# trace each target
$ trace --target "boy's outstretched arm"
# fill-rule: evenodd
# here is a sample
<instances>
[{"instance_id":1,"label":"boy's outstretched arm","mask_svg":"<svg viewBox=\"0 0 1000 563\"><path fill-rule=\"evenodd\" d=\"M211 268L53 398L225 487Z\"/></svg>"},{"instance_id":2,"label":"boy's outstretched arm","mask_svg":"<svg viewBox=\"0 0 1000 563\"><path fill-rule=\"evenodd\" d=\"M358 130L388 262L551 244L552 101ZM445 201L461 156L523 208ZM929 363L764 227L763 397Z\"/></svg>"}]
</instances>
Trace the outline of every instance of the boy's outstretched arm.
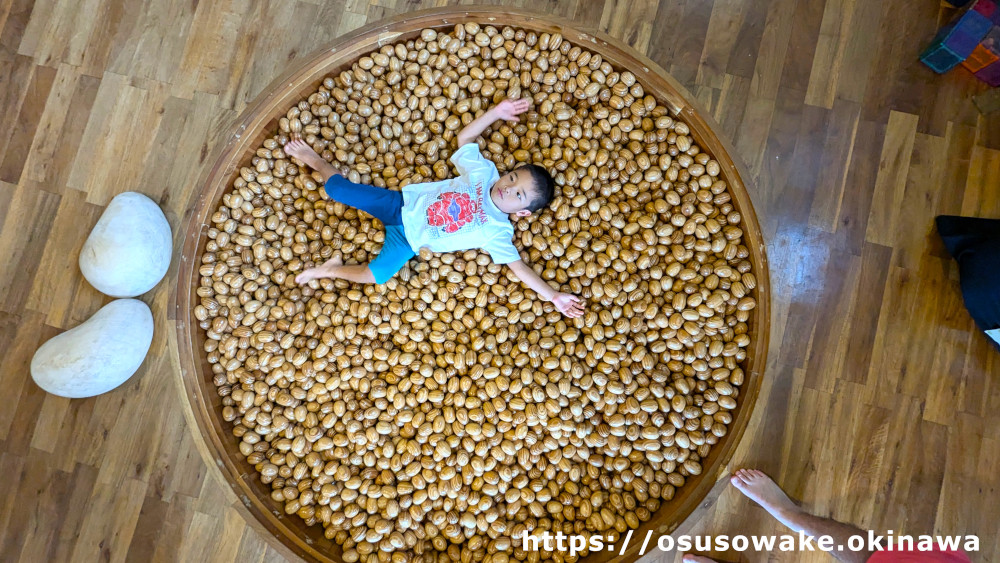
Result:
<instances>
[{"instance_id":1,"label":"boy's outstretched arm","mask_svg":"<svg viewBox=\"0 0 1000 563\"><path fill-rule=\"evenodd\" d=\"M582 316L584 311L582 299L574 295L557 291L535 273L533 269L522 260L507 264L523 283L536 292L542 299L550 301L555 305L558 310L568 317L573 318Z\"/></svg>"},{"instance_id":2,"label":"boy's outstretched arm","mask_svg":"<svg viewBox=\"0 0 1000 563\"><path fill-rule=\"evenodd\" d=\"M473 142L482 134L485 129L500 119L515 122L519 121L518 115L527 111L532 103L529 99L523 99L513 100L509 99L501 102L488 110L471 122L458 133L457 139L458 147L461 147L468 143Z\"/></svg>"}]
</instances>

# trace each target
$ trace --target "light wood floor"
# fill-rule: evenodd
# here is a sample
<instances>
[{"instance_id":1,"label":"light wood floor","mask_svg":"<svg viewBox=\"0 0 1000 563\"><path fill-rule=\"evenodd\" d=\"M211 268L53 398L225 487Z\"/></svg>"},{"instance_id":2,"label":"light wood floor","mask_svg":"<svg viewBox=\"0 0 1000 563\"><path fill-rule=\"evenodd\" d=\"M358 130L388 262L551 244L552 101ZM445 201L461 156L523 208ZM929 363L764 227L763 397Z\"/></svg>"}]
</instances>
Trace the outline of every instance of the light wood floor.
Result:
<instances>
[{"instance_id":1,"label":"light wood floor","mask_svg":"<svg viewBox=\"0 0 1000 563\"><path fill-rule=\"evenodd\" d=\"M980 535L979 561L1000 561L1000 437L1000 356L974 328L959 295L956 266L948 259L931 223L941 213L1000 217L1000 114L982 118L969 99L984 88L962 69L939 78L916 62L919 52L950 13L934 0L530 0L516 3L550 11L625 40L669 70L709 109L756 176L754 200L768 244L774 296L770 362L755 416L733 463L765 469L810 510L877 530ZM124 387L98 398L72 401L46 395L30 381L27 364L41 342L86 319L107 300L84 281L76 263L81 244L112 195L131 189L159 201L177 235L205 164L226 125L288 64L343 33L389 15L449 2L392 0L216 0L212 1L68 0L0 0L0 363L0 561L279 561L284 558L241 520L223 486L208 475L180 411L173 319L176 262L166 280L144 297L155 313L158 328L147 363ZM730 488L719 485L687 527L695 533L758 534L780 532L782 528ZM746 553L749 561L828 561L824 555Z\"/></svg>"}]
</instances>

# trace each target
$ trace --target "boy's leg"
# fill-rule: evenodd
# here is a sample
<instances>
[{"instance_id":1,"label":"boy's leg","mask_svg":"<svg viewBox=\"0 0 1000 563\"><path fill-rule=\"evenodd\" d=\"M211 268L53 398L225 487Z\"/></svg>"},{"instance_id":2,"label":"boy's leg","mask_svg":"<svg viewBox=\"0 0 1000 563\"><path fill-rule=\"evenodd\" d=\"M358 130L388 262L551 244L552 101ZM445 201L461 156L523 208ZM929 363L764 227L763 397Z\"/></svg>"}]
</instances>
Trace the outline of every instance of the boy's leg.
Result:
<instances>
[{"instance_id":1,"label":"boy's leg","mask_svg":"<svg viewBox=\"0 0 1000 563\"><path fill-rule=\"evenodd\" d=\"M327 278L338 278L357 283L385 283L415 254L410 247L401 226L387 225L385 242L379 256L368 265L344 265L339 257L333 258L320 266L303 271L295 278L296 282L301 285L316 279Z\"/></svg>"},{"instance_id":2,"label":"boy's leg","mask_svg":"<svg viewBox=\"0 0 1000 563\"><path fill-rule=\"evenodd\" d=\"M294 139L285 145L284 149L289 156L293 156L320 173L324 178L324 191L328 197L336 201L365 211L379 219L386 225L402 225L401 210L403 201L401 193L383 188L350 182L332 165L326 161L301 139Z\"/></svg>"},{"instance_id":3,"label":"boy's leg","mask_svg":"<svg viewBox=\"0 0 1000 563\"><path fill-rule=\"evenodd\" d=\"M340 256L335 256L320 266L308 269L296 276L295 281L301 285L313 280L325 278L338 279L342 279L356 283L374 283L375 279L368 265L362 264L344 265Z\"/></svg>"},{"instance_id":4,"label":"boy's leg","mask_svg":"<svg viewBox=\"0 0 1000 563\"><path fill-rule=\"evenodd\" d=\"M379 219L385 225L402 225L401 211L403 203L403 198L401 192L363 184L356 184L339 175L334 175L329 178L323 187L328 197L337 202L362 210Z\"/></svg>"},{"instance_id":5,"label":"boy's leg","mask_svg":"<svg viewBox=\"0 0 1000 563\"><path fill-rule=\"evenodd\" d=\"M379 254L370 264L371 271L377 283L384 283L394 276L415 254L405 236L404 230L401 225L386 225L386 232L384 244Z\"/></svg>"},{"instance_id":6,"label":"boy's leg","mask_svg":"<svg viewBox=\"0 0 1000 563\"><path fill-rule=\"evenodd\" d=\"M321 174L325 181L338 172L333 165L326 161L309 146L305 141L300 138L296 138L287 143L284 148L285 153L290 156L297 158Z\"/></svg>"}]
</instances>

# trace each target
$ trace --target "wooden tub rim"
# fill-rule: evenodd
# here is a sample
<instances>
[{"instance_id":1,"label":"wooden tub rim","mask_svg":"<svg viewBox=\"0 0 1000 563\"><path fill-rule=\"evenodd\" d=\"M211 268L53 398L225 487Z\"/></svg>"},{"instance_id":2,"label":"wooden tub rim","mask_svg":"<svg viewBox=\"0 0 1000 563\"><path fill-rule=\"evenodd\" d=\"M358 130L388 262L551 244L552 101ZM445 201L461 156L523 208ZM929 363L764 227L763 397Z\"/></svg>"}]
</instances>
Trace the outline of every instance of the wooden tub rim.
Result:
<instances>
[{"instance_id":1,"label":"wooden tub rim","mask_svg":"<svg viewBox=\"0 0 1000 563\"><path fill-rule=\"evenodd\" d=\"M751 175L730 142L714 133L721 128L677 81L652 60L599 30L588 29L573 21L527 10L493 6L461 6L422 10L396 15L349 32L309 55L267 86L234 122L223 141L214 148L212 164L200 176L198 186L203 186L188 214L177 280L176 327L179 364L176 381L183 398L182 404L196 444L209 472L227 482L238 501L235 505L245 520L286 557L333 563L340 562L341 547L322 537L322 526L313 526L314 537L303 537L296 531L308 528L298 516L286 516L269 497L266 502L253 493L254 483L262 489L258 474L242 456L222 455L236 451L236 440L223 426L220 413L208 402L201 385L205 385L203 338L193 315L201 254L209 219L247 156L247 149L255 144L247 135L263 138L263 132L296 100L320 83L323 76L331 75L383 45L410 38L426 27L448 30L457 23L474 22L485 25L521 27L538 33L559 31L567 41L597 54L617 68L630 70L649 95L653 94L677 117L689 125L693 139L718 161L729 187L735 209L741 213L744 239L757 280L757 304L748 323L754 338L747 355L745 379L727 436L706 457L702 475L692 484L686 484L671 502L673 522L664 522L664 505L632 535L641 538L648 529L659 535L671 532L688 517L723 475L751 419L767 359L770 331L770 290L768 266L763 237L747 188ZM635 541L622 553L605 551L585 558L588 563L636 560L641 542ZM211 371L206 382L211 386Z\"/></svg>"}]
</instances>

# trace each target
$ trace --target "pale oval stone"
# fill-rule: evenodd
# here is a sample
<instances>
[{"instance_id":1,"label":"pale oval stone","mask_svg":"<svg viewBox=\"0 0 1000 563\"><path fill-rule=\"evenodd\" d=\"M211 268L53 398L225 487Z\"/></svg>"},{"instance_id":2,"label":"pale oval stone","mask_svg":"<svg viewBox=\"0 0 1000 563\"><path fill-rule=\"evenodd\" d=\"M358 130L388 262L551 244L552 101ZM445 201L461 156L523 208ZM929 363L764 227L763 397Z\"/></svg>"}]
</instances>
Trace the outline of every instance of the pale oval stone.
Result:
<instances>
[{"instance_id":1,"label":"pale oval stone","mask_svg":"<svg viewBox=\"0 0 1000 563\"><path fill-rule=\"evenodd\" d=\"M96 396L116 388L132 376L141 365L149 349L153 334L153 319L150 309L144 302L133 299L120 299L107 304L82 324L50 339L37 350L30 365L31 376L42 389L55 395L72 398Z\"/></svg>"},{"instance_id":2,"label":"pale oval stone","mask_svg":"<svg viewBox=\"0 0 1000 563\"><path fill-rule=\"evenodd\" d=\"M172 239L170 226L158 205L145 195L134 192L125 192L112 199L85 242L79 258L79 266L84 276L91 285L103 293L115 297L134 297L149 291L161 280L168 270L172 253Z\"/></svg>"}]
</instances>

